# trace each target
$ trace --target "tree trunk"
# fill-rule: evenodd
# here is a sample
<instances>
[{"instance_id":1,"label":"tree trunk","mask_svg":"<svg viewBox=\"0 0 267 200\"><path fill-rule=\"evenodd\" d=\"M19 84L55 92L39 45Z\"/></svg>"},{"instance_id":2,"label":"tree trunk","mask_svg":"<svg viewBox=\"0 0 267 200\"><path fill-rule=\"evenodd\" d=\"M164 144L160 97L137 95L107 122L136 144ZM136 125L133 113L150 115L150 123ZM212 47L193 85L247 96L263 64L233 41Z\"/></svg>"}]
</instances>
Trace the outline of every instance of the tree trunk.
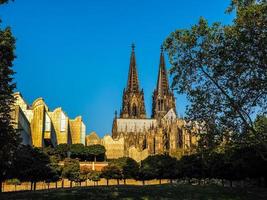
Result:
<instances>
[{"instance_id":1,"label":"tree trunk","mask_svg":"<svg viewBox=\"0 0 267 200\"><path fill-rule=\"evenodd\" d=\"M48 191L50 188L50 183L46 184L48 185Z\"/></svg>"},{"instance_id":2,"label":"tree trunk","mask_svg":"<svg viewBox=\"0 0 267 200\"><path fill-rule=\"evenodd\" d=\"M58 182L56 180L55 184L56 190L58 186L57 184Z\"/></svg>"},{"instance_id":3,"label":"tree trunk","mask_svg":"<svg viewBox=\"0 0 267 200\"><path fill-rule=\"evenodd\" d=\"M33 182L31 182L31 192L33 189Z\"/></svg>"},{"instance_id":4,"label":"tree trunk","mask_svg":"<svg viewBox=\"0 0 267 200\"><path fill-rule=\"evenodd\" d=\"M222 183L223 188L224 186L224 179L222 179L221 181Z\"/></svg>"},{"instance_id":5,"label":"tree trunk","mask_svg":"<svg viewBox=\"0 0 267 200\"><path fill-rule=\"evenodd\" d=\"M159 184L161 184L161 179L159 179Z\"/></svg>"},{"instance_id":6,"label":"tree trunk","mask_svg":"<svg viewBox=\"0 0 267 200\"><path fill-rule=\"evenodd\" d=\"M117 185L119 185L119 179L117 179Z\"/></svg>"},{"instance_id":7,"label":"tree trunk","mask_svg":"<svg viewBox=\"0 0 267 200\"><path fill-rule=\"evenodd\" d=\"M70 186L72 189L72 181L70 181Z\"/></svg>"},{"instance_id":8,"label":"tree trunk","mask_svg":"<svg viewBox=\"0 0 267 200\"><path fill-rule=\"evenodd\" d=\"M0 194L3 190L2 189L3 185L3 181L1 179L0 182Z\"/></svg>"},{"instance_id":9,"label":"tree trunk","mask_svg":"<svg viewBox=\"0 0 267 200\"><path fill-rule=\"evenodd\" d=\"M173 179L170 179L170 183L172 184L173 183Z\"/></svg>"},{"instance_id":10,"label":"tree trunk","mask_svg":"<svg viewBox=\"0 0 267 200\"><path fill-rule=\"evenodd\" d=\"M86 188L87 186L87 179L85 182Z\"/></svg>"},{"instance_id":11,"label":"tree trunk","mask_svg":"<svg viewBox=\"0 0 267 200\"><path fill-rule=\"evenodd\" d=\"M107 187L109 184L109 179L107 179Z\"/></svg>"},{"instance_id":12,"label":"tree trunk","mask_svg":"<svg viewBox=\"0 0 267 200\"><path fill-rule=\"evenodd\" d=\"M98 186L98 181L96 181L96 185Z\"/></svg>"},{"instance_id":13,"label":"tree trunk","mask_svg":"<svg viewBox=\"0 0 267 200\"><path fill-rule=\"evenodd\" d=\"M145 185L145 181L143 180L142 179L142 184Z\"/></svg>"},{"instance_id":14,"label":"tree trunk","mask_svg":"<svg viewBox=\"0 0 267 200\"><path fill-rule=\"evenodd\" d=\"M126 179L124 179L124 185L126 185Z\"/></svg>"},{"instance_id":15,"label":"tree trunk","mask_svg":"<svg viewBox=\"0 0 267 200\"><path fill-rule=\"evenodd\" d=\"M62 185L61 185L63 189L64 187L64 179L62 179Z\"/></svg>"},{"instance_id":16,"label":"tree trunk","mask_svg":"<svg viewBox=\"0 0 267 200\"><path fill-rule=\"evenodd\" d=\"M231 189L233 185L233 181L231 180L230 180L230 185Z\"/></svg>"},{"instance_id":17,"label":"tree trunk","mask_svg":"<svg viewBox=\"0 0 267 200\"><path fill-rule=\"evenodd\" d=\"M35 192L36 190L36 182L33 183L34 189Z\"/></svg>"},{"instance_id":18,"label":"tree trunk","mask_svg":"<svg viewBox=\"0 0 267 200\"><path fill-rule=\"evenodd\" d=\"M201 185L201 181L202 180L198 179L198 185ZM205 185L205 184L204 183L204 185Z\"/></svg>"}]
</instances>

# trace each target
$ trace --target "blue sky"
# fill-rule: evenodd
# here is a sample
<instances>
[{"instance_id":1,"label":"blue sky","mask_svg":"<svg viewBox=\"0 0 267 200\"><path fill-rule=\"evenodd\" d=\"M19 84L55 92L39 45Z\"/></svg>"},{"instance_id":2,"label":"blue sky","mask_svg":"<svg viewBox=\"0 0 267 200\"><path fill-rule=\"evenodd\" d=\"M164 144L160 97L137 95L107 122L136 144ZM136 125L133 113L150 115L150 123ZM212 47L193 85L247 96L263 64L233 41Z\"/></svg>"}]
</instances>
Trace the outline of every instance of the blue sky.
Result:
<instances>
[{"instance_id":1,"label":"blue sky","mask_svg":"<svg viewBox=\"0 0 267 200\"><path fill-rule=\"evenodd\" d=\"M87 127L87 134L94 130L101 136L110 133L115 110L120 110L123 89L126 85L130 54L132 41L136 44L136 54L140 84L144 90L146 107L148 118L151 114L152 94L156 83L159 60L160 46L166 37L174 30L188 28L197 22L201 15L211 22L219 21L225 24L231 23L234 16L223 13L229 4L229 0L75 0L15 0L15 2L0 7L0 17L2 21L2 27L10 25L17 40L16 51L17 58L14 64L14 68L17 73L14 78L17 83L17 90L21 92L25 99L30 105L37 97L43 97L51 110L57 107L62 107L69 117L73 118L81 114ZM184 96L176 94L177 113L184 115L187 102Z\"/></svg>"}]
</instances>

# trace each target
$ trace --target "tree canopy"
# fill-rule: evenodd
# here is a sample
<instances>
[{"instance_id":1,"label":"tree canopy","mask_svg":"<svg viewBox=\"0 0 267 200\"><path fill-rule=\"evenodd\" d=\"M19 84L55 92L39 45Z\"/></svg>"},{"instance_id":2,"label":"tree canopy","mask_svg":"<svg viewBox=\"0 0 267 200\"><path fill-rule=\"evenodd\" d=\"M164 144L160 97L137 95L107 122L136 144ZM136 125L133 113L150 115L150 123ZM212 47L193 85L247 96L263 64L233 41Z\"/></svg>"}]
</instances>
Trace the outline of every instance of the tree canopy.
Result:
<instances>
[{"instance_id":1,"label":"tree canopy","mask_svg":"<svg viewBox=\"0 0 267 200\"><path fill-rule=\"evenodd\" d=\"M263 144L267 150L266 142L257 133L253 121L253 115L258 114L263 114L267 112L267 36L266 32L267 28L267 5L266 1L243 0L243 1L234 0L232 5L237 7L236 16L232 25L223 25L219 23L208 24L207 20L201 18L197 24L186 30L182 29L177 30L168 37L165 42L165 47L168 53L171 65L171 73L173 77L172 87L180 93L185 93L190 101L190 105L187 109L187 117L192 120L195 120L206 123L206 130L221 137L214 137L222 139L222 135L226 133L231 133L233 139L249 132L253 134L256 142Z\"/></svg>"}]
</instances>

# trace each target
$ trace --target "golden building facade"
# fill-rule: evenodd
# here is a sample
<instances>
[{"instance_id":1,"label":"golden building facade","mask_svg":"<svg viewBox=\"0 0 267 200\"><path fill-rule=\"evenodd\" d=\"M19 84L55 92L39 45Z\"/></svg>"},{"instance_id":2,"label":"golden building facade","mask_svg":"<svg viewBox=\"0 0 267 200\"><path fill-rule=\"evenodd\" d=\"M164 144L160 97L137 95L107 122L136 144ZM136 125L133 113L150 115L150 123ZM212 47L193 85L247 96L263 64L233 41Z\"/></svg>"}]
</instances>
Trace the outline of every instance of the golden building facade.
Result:
<instances>
[{"instance_id":1,"label":"golden building facade","mask_svg":"<svg viewBox=\"0 0 267 200\"><path fill-rule=\"evenodd\" d=\"M26 143L36 147L53 146L64 143L68 144L72 144L79 143L85 144L85 134L86 128L81 117L77 117L74 119L70 119L65 112L61 108L57 108L53 111L50 111L43 98L39 98L34 101L32 105L28 105L19 92L14 94L16 100L14 105L15 107L14 119L16 126L24 127L19 129L24 130L21 133L25 145ZM27 140L27 135L29 136Z\"/></svg>"}]
</instances>

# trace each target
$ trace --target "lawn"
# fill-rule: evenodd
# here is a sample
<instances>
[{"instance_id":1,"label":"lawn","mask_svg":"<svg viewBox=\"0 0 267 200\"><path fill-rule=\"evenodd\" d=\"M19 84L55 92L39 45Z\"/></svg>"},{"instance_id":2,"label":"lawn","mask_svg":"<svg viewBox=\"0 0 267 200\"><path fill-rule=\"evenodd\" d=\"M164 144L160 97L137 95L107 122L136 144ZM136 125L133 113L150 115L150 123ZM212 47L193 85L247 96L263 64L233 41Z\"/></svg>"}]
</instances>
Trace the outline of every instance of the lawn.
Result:
<instances>
[{"instance_id":1,"label":"lawn","mask_svg":"<svg viewBox=\"0 0 267 200\"><path fill-rule=\"evenodd\" d=\"M109 186L87 187L78 187L70 189L54 189L49 191L23 192L17 192L0 194L0 199L3 200L19 199L23 200L36 199L61 199L65 200L76 199L80 200L83 199L91 199L95 200L100 199L142 199L146 200L159 199L167 199L190 200L212 200L216 199L223 200L267 200L267 189L259 188L225 188L217 186L203 186L181 185L174 185L166 184L164 185L131 186L127 185L127 186L122 185L118 186Z\"/></svg>"}]
</instances>

